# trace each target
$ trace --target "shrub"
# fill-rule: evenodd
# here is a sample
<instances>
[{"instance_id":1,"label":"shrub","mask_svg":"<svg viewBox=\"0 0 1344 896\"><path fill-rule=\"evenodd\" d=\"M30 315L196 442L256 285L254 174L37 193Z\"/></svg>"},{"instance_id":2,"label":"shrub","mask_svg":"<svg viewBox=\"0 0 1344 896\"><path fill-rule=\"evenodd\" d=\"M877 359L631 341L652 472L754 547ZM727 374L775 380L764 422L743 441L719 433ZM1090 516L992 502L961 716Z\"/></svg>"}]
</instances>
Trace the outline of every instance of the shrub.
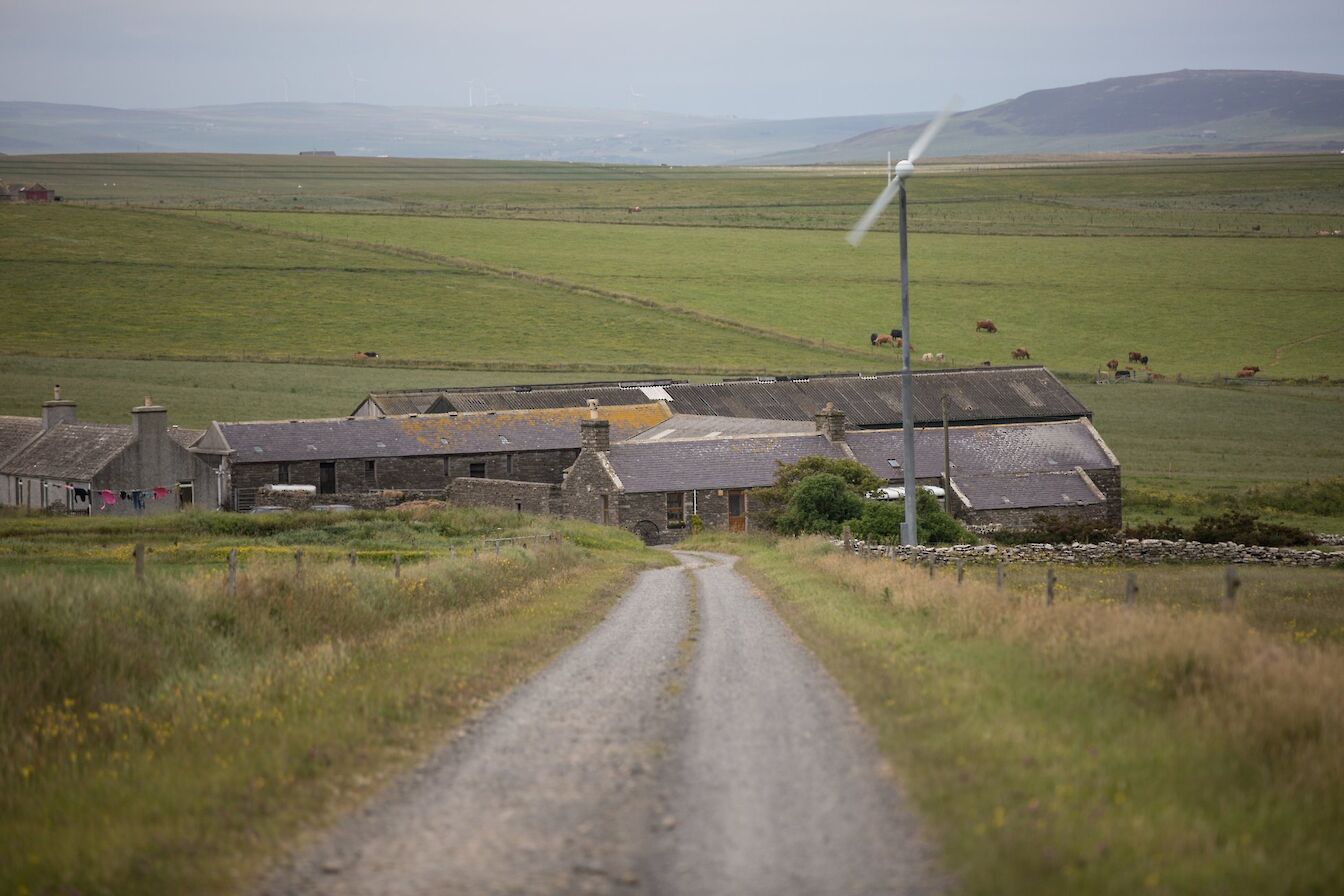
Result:
<instances>
[{"instance_id":1,"label":"shrub","mask_svg":"<svg viewBox=\"0 0 1344 896\"><path fill-rule=\"evenodd\" d=\"M1021 530L1007 530L994 534L994 541L1005 544L1052 543L1085 543L1090 544L1115 540L1116 530L1107 524L1070 515L1043 514L1034 516L1032 528ZM1169 537L1165 536L1146 535L1141 537Z\"/></svg>"},{"instance_id":2,"label":"shrub","mask_svg":"<svg viewBox=\"0 0 1344 896\"><path fill-rule=\"evenodd\" d=\"M1215 516L1202 516L1188 529L1184 529L1169 519L1162 523L1150 524L1127 528L1124 533L1129 537L1195 541L1203 543L1231 542L1247 545L1279 547L1314 545L1317 541L1313 534L1294 526L1261 521L1257 514L1234 509Z\"/></svg>"},{"instance_id":3,"label":"shrub","mask_svg":"<svg viewBox=\"0 0 1344 896\"><path fill-rule=\"evenodd\" d=\"M806 477L795 488L786 508L775 520L775 528L782 533L792 535L811 533L839 534L843 523L861 516L864 508L864 501L849 488L844 479L834 473L817 473Z\"/></svg>"},{"instance_id":4,"label":"shrub","mask_svg":"<svg viewBox=\"0 0 1344 896\"><path fill-rule=\"evenodd\" d=\"M916 521L919 542L923 544L974 543L976 538L954 518L943 510L937 498L921 489L916 500ZM905 507L902 501L865 501L862 516L850 523L855 536L867 541L881 543L899 541L901 525L904 521Z\"/></svg>"},{"instance_id":5,"label":"shrub","mask_svg":"<svg viewBox=\"0 0 1344 896\"><path fill-rule=\"evenodd\" d=\"M861 498L868 493L882 487L885 483L864 466L854 461L815 456L804 458L793 464L780 464L774 484L767 488L752 490L752 517L765 527L780 530L777 523L779 517L784 514L801 482L809 476L823 473L836 476L843 481L848 491Z\"/></svg>"}]
</instances>

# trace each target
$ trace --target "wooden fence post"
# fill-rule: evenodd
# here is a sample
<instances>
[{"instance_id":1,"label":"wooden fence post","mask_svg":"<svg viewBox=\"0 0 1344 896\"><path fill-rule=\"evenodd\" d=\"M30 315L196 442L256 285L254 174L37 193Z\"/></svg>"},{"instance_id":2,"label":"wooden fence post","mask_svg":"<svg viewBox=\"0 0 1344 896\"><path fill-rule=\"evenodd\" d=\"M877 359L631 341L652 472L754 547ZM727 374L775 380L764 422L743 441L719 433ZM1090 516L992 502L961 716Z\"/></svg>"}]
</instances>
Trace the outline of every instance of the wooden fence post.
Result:
<instances>
[{"instance_id":1,"label":"wooden fence post","mask_svg":"<svg viewBox=\"0 0 1344 896\"><path fill-rule=\"evenodd\" d=\"M134 559L135 575L138 582L143 583L145 572L145 562L146 548L144 543L137 543L134 548L133 553Z\"/></svg>"},{"instance_id":2,"label":"wooden fence post","mask_svg":"<svg viewBox=\"0 0 1344 896\"><path fill-rule=\"evenodd\" d=\"M997 565L997 590L1002 592L1004 588L1006 568L1004 562L999 562Z\"/></svg>"},{"instance_id":3,"label":"wooden fence post","mask_svg":"<svg viewBox=\"0 0 1344 896\"><path fill-rule=\"evenodd\" d=\"M1137 575L1132 572L1126 574L1124 602L1126 606L1133 606L1136 601L1136 596L1138 591L1137 580Z\"/></svg>"},{"instance_id":4,"label":"wooden fence post","mask_svg":"<svg viewBox=\"0 0 1344 896\"><path fill-rule=\"evenodd\" d=\"M1056 580L1056 576L1052 566L1048 566L1046 574L1046 606L1049 607L1053 605Z\"/></svg>"},{"instance_id":5,"label":"wooden fence post","mask_svg":"<svg viewBox=\"0 0 1344 896\"><path fill-rule=\"evenodd\" d=\"M964 559L958 558L956 562L957 585L961 585L964 577Z\"/></svg>"},{"instance_id":6,"label":"wooden fence post","mask_svg":"<svg viewBox=\"0 0 1344 896\"><path fill-rule=\"evenodd\" d=\"M237 574L238 552L236 547L230 549L228 556L227 586L226 590L229 597L236 597L237 583Z\"/></svg>"},{"instance_id":7,"label":"wooden fence post","mask_svg":"<svg viewBox=\"0 0 1344 896\"><path fill-rule=\"evenodd\" d=\"M303 574L303 565L304 551L301 547L295 549L296 579L302 582Z\"/></svg>"},{"instance_id":8,"label":"wooden fence post","mask_svg":"<svg viewBox=\"0 0 1344 896\"><path fill-rule=\"evenodd\" d=\"M401 576L401 559L399 554L394 554L393 562L394 572L394 578L399 579Z\"/></svg>"},{"instance_id":9,"label":"wooden fence post","mask_svg":"<svg viewBox=\"0 0 1344 896\"><path fill-rule=\"evenodd\" d=\"M1234 607L1237 591L1241 584L1239 576L1234 565L1228 564L1225 569L1225 591L1223 605L1224 610L1230 610Z\"/></svg>"},{"instance_id":10,"label":"wooden fence post","mask_svg":"<svg viewBox=\"0 0 1344 896\"><path fill-rule=\"evenodd\" d=\"M352 569L356 567L357 563L357 558L355 550L351 550L348 554L349 565Z\"/></svg>"},{"instance_id":11,"label":"wooden fence post","mask_svg":"<svg viewBox=\"0 0 1344 896\"><path fill-rule=\"evenodd\" d=\"M935 572L935 564L934 555L930 554L928 558L928 573L931 580L934 578Z\"/></svg>"}]
</instances>

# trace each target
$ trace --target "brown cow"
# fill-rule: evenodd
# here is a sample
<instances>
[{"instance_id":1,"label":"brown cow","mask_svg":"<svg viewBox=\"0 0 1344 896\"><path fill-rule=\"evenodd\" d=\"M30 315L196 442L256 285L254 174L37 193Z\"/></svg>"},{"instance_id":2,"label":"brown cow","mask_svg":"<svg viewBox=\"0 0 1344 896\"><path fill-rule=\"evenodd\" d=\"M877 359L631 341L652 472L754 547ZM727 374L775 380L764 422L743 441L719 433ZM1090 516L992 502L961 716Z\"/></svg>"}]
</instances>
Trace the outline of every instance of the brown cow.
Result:
<instances>
[{"instance_id":1,"label":"brown cow","mask_svg":"<svg viewBox=\"0 0 1344 896\"><path fill-rule=\"evenodd\" d=\"M1012 358L1016 360L1026 359L1030 359L1030 352L1024 347L1017 347L1012 352Z\"/></svg>"},{"instance_id":2,"label":"brown cow","mask_svg":"<svg viewBox=\"0 0 1344 896\"><path fill-rule=\"evenodd\" d=\"M1131 351L1128 354L1128 360L1131 362L1139 362L1143 356L1141 352Z\"/></svg>"},{"instance_id":3,"label":"brown cow","mask_svg":"<svg viewBox=\"0 0 1344 896\"><path fill-rule=\"evenodd\" d=\"M1107 362L1106 367L1114 373L1119 367L1119 363L1117 359L1112 359Z\"/></svg>"},{"instance_id":4,"label":"brown cow","mask_svg":"<svg viewBox=\"0 0 1344 896\"><path fill-rule=\"evenodd\" d=\"M1255 376L1262 369L1257 366L1249 366L1249 365L1242 368L1237 374L1237 378L1250 378Z\"/></svg>"},{"instance_id":5,"label":"brown cow","mask_svg":"<svg viewBox=\"0 0 1344 896\"><path fill-rule=\"evenodd\" d=\"M876 346L891 345L894 347L899 347L900 341L891 335L887 334L883 334L871 333L870 340L871 345Z\"/></svg>"},{"instance_id":6,"label":"brown cow","mask_svg":"<svg viewBox=\"0 0 1344 896\"><path fill-rule=\"evenodd\" d=\"M982 330L989 333L997 333L998 329L992 320L986 319L982 320L979 320L976 325L976 332L980 332Z\"/></svg>"}]
</instances>

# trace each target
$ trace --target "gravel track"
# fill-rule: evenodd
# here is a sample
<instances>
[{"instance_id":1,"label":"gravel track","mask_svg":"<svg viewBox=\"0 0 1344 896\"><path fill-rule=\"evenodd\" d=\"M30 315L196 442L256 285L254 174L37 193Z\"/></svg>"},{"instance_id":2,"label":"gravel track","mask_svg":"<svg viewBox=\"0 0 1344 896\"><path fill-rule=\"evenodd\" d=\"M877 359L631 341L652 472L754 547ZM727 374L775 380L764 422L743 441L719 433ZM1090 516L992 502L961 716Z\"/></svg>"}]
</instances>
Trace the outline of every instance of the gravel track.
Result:
<instances>
[{"instance_id":1,"label":"gravel track","mask_svg":"<svg viewBox=\"0 0 1344 896\"><path fill-rule=\"evenodd\" d=\"M939 889L928 851L849 702L814 660L732 567L733 557L675 552L683 567L646 571L601 624L531 681L493 705L433 757L273 873L257 890L262 894L499 894L588 893L712 894L930 893ZM683 644L697 617L695 648L688 667Z\"/></svg>"}]
</instances>

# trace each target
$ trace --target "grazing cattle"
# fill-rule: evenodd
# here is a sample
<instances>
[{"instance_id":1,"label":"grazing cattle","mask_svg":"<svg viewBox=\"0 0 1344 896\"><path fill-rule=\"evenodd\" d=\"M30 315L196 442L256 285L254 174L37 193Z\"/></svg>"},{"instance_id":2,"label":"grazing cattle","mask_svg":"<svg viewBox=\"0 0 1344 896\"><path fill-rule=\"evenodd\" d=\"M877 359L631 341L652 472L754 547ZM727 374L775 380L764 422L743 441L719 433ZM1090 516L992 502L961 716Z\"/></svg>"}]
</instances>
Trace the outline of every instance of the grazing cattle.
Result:
<instances>
[{"instance_id":1,"label":"grazing cattle","mask_svg":"<svg viewBox=\"0 0 1344 896\"><path fill-rule=\"evenodd\" d=\"M1149 359L1147 355L1142 355L1137 361L1146 368L1149 366Z\"/></svg>"},{"instance_id":2,"label":"grazing cattle","mask_svg":"<svg viewBox=\"0 0 1344 896\"><path fill-rule=\"evenodd\" d=\"M633 213L639 213L642 211L641 206L634 206L628 207L627 212L628 214Z\"/></svg>"},{"instance_id":3,"label":"grazing cattle","mask_svg":"<svg viewBox=\"0 0 1344 896\"><path fill-rule=\"evenodd\" d=\"M1138 362L1143 357L1141 352L1131 351L1128 354L1128 360L1131 362Z\"/></svg>"},{"instance_id":4,"label":"grazing cattle","mask_svg":"<svg viewBox=\"0 0 1344 896\"><path fill-rule=\"evenodd\" d=\"M985 367L991 367L992 365L991 361L987 360L982 361L980 366Z\"/></svg>"},{"instance_id":5,"label":"grazing cattle","mask_svg":"<svg viewBox=\"0 0 1344 896\"><path fill-rule=\"evenodd\" d=\"M1249 366L1249 365L1242 368L1236 375L1239 378L1248 378L1253 377L1262 369L1257 366Z\"/></svg>"},{"instance_id":6,"label":"grazing cattle","mask_svg":"<svg viewBox=\"0 0 1344 896\"><path fill-rule=\"evenodd\" d=\"M872 346L878 346L887 345L898 346L898 341L893 336L886 334L878 334L874 332L870 336L870 342Z\"/></svg>"},{"instance_id":7,"label":"grazing cattle","mask_svg":"<svg viewBox=\"0 0 1344 896\"><path fill-rule=\"evenodd\" d=\"M934 355L935 361L941 363L945 361L945 355L942 351Z\"/></svg>"},{"instance_id":8,"label":"grazing cattle","mask_svg":"<svg viewBox=\"0 0 1344 896\"><path fill-rule=\"evenodd\" d=\"M979 320L976 325L976 332L984 331L990 333L997 333L998 329L992 320L984 319L986 320Z\"/></svg>"},{"instance_id":9,"label":"grazing cattle","mask_svg":"<svg viewBox=\"0 0 1344 896\"><path fill-rule=\"evenodd\" d=\"M1133 371L1129 369L1124 369L1115 371L1115 379L1129 379L1132 377Z\"/></svg>"},{"instance_id":10,"label":"grazing cattle","mask_svg":"<svg viewBox=\"0 0 1344 896\"><path fill-rule=\"evenodd\" d=\"M1107 362L1106 367L1114 373L1119 368L1119 363L1117 359L1112 359Z\"/></svg>"},{"instance_id":11,"label":"grazing cattle","mask_svg":"<svg viewBox=\"0 0 1344 896\"><path fill-rule=\"evenodd\" d=\"M935 361L935 356L931 353L926 352L921 356L921 361L925 363L931 363Z\"/></svg>"},{"instance_id":12,"label":"grazing cattle","mask_svg":"<svg viewBox=\"0 0 1344 896\"><path fill-rule=\"evenodd\" d=\"M375 359L379 356L377 352L367 351L362 352L354 352L354 360L362 360Z\"/></svg>"},{"instance_id":13,"label":"grazing cattle","mask_svg":"<svg viewBox=\"0 0 1344 896\"><path fill-rule=\"evenodd\" d=\"M1026 359L1030 359L1030 352L1024 347L1018 347L1012 351L1012 358L1016 360Z\"/></svg>"}]
</instances>

